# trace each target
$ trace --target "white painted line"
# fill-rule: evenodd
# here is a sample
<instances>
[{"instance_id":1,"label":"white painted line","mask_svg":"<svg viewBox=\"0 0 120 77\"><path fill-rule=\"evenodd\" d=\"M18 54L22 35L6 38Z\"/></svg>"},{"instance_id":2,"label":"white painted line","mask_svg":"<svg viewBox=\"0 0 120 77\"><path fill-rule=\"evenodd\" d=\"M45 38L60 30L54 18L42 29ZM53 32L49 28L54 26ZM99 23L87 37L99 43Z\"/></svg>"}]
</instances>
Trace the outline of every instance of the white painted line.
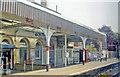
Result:
<instances>
[{"instance_id":1,"label":"white painted line","mask_svg":"<svg viewBox=\"0 0 120 77\"><path fill-rule=\"evenodd\" d=\"M83 70L83 71L70 74L71 75L78 75L82 73L87 72L91 70L97 69L101 67L107 66L118 62L114 62L112 63L111 63L104 65L93 68L87 69L88 70Z\"/></svg>"}]
</instances>

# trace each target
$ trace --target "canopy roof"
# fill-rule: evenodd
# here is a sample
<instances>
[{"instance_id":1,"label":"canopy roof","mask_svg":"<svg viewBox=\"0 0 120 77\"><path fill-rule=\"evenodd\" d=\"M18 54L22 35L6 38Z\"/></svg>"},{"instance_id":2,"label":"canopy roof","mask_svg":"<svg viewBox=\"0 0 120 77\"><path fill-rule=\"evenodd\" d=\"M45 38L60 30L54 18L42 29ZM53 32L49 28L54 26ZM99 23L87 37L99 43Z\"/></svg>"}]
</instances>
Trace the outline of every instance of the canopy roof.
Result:
<instances>
[{"instance_id":1,"label":"canopy roof","mask_svg":"<svg viewBox=\"0 0 120 77\"><path fill-rule=\"evenodd\" d=\"M0 3L2 7L1 11L7 13L11 14L22 17L27 19L29 20L25 20L24 19L22 23L22 20L21 22L19 17L18 18L14 16L10 16L14 18L12 19L17 19L13 22L13 21L9 22L9 23L14 22L13 23L13 24L9 24L9 26L12 25L12 26L15 25L21 27L20 25L21 25L25 27L24 28L24 29L29 30L33 30L39 32L40 30L40 32L42 31L38 28L40 27L44 27L49 25L50 27L54 27L55 30L61 29L58 31L65 32L70 34L74 34L78 36L89 37L93 39L96 39L105 40L105 34L91 28L85 25L72 20L65 17L61 15L60 14L48 9L33 3L26 0L13 0L16 2L0 2ZM30 24L31 22L32 27L31 29L30 25L25 25L27 26L26 28L23 24L23 22L25 23L27 21L29 21ZM36 21L40 22L40 24L38 25L35 24L35 20ZM7 16L3 14L3 18L9 17L9 15ZM6 23L3 21L2 24L4 24L8 25L8 23ZM34 27L32 26L36 26L35 25L39 27ZM36 28L35 30L32 28Z\"/></svg>"}]
</instances>

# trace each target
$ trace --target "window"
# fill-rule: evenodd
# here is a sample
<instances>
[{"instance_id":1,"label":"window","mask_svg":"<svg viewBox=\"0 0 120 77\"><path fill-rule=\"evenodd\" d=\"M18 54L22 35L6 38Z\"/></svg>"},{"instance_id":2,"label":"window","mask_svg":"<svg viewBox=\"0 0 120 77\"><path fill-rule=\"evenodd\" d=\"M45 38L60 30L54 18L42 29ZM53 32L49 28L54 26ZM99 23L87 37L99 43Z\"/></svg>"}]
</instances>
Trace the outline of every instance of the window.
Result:
<instances>
[{"instance_id":1,"label":"window","mask_svg":"<svg viewBox=\"0 0 120 77\"><path fill-rule=\"evenodd\" d=\"M4 39L2 42L2 44L6 44L9 45L10 44L7 39Z\"/></svg>"},{"instance_id":2,"label":"window","mask_svg":"<svg viewBox=\"0 0 120 77\"><path fill-rule=\"evenodd\" d=\"M28 46L25 39L22 39L20 42L20 47L21 45L20 50L19 54L20 52L19 56L20 55L19 59L20 57L20 62L23 63L23 62L28 60Z\"/></svg>"},{"instance_id":3,"label":"window","mask_svg":"<svg viewBox=\"0 0 120 77\"><path fill-rule=\"evenodd\" d=\"M37 59L41 59L41 57L42 51L41 53L42 49L41 44L39 42L36 44L35 53L35 58Z\"/></svg>"}]
</instances>

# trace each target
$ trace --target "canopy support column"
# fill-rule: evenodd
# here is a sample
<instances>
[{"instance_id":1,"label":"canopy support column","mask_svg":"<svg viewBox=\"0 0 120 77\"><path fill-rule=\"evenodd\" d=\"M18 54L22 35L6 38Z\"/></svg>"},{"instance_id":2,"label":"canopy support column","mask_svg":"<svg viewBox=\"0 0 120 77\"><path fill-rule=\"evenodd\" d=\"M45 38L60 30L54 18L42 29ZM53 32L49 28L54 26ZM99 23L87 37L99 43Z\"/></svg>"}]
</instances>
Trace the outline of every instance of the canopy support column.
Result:
<instances>
[{"instance_id":1,"label":"canopy support column","mask_svg":"<svg viewBox=\"0 0 120 77\"><path fill-rule=\"evenodd\" d=\"M83 65L85 65L85 47L87 46L85 46L87 38L85 37L81 37L81 38L83 42Z\"/></svg>"},{"instance_id":2,"label":"canopy support column","mask_svg":"<svg viewBox=\"0 0 120 77\"><path fill-rule=\"evenodd\" d=\"M43 31L45 35L46 41L46 70L48 73L49 69L49 57L50 45L50 40L52 35L55 31L54 30L50 30L50 29L49 25L46 30L46 28L42 28L41 26L41 28Z\"/></svg>"}]
</instances>

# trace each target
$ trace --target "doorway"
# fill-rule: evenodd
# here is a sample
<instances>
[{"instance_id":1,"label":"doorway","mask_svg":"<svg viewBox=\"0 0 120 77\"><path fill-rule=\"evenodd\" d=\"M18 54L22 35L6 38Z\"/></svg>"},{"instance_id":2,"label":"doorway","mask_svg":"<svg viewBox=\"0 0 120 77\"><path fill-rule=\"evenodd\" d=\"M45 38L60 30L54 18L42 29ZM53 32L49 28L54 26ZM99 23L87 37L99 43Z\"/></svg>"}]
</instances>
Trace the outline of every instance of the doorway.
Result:
<instances>
[{"instance_id":1,"label":"doorway","mask_svg":"<svg viewBox=\"0 0 120 77\"><path fill-rule=\"evenodd\" d=\"M27 47L21 47L20 50L20 63L24 63L24 60L26 63L27 59L27 49L28 51Z\"/></svg>"}]
</instances>

